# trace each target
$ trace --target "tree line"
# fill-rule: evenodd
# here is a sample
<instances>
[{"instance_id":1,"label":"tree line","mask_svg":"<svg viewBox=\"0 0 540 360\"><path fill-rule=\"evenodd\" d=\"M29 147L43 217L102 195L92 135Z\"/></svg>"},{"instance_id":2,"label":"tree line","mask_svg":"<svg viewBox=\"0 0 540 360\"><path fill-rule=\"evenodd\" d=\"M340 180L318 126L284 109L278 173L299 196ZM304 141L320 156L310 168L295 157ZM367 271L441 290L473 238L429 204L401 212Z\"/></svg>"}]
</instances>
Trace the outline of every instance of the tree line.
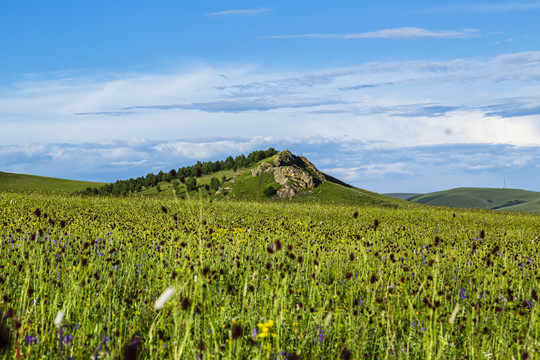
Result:
<instances>
[{"instance_id":1,"label":"tree line","mask_svg":"<svg viewBox=\"0 0 540 360\"><path fill-rule=\"evenodd\" d=\"M137 193L145 189L156 186L161 182L170 182L177 179L181 182L185 184L188 191L195 189L197 185L196 178L223 170L235 170L248 167L253 165L259 161L279 153L272 147L266 150L257 150L250 153L246 156L243 154L235 157L229 156L225 160L202 162L198 160L196 164L189 166L181 167L177 169L172 169L167 172L161 171L157 174L149 173L145 176L141 176L136 178L131 178L127 180L117 180L116 182L107 184L97 188L89 187L79 193L85 195L127 195L131 193ZM210 187L214 189L219 186L219 179L212 178Z\"/></svg>"}]
</instances>

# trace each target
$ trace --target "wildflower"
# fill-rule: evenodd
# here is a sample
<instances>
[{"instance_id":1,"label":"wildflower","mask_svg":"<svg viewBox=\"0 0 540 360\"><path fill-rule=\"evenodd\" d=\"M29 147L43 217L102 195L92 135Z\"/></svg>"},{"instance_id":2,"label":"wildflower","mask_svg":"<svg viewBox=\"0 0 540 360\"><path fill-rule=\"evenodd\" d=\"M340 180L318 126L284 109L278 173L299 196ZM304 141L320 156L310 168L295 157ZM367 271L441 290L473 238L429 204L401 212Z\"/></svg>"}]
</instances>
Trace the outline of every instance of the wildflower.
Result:
<instances>
[{"instance_id":1,"label":"wildflower","mask_svg":"<svg viewBox=\"0 0 540 360\"><path fill-rule=\"evenodd\" d=\"M25 339L26 339L26 343L29 344L37 344L38 340L38 338L31 335L27 335Z\"/></svg>"},{"instance_id":2,"label":"wildflower","mask_svg":"<svg viewBox=\"0 0 540 360\"><path fill-rule=\"evenodd\" d=\"M460 291L459 295L461 300L465 300L466 299L465 290L463 287Z\"/></svg>"},{"instance_id":3,"label":"wildflower","mask_svg":"<svg viewBox=\"0 0 540 360\"><path fill-rule=\"evenodd\" d=\"M67 335L65 336L64 337L64 344L70 345L73 338L73 336L71 335Z\"/></svg>"},{"instance_id":4,"label":"wildflower","mask_svg":"<svg viewBox=\"0 0 540 360\"><path fill-rule=\"evenodd\" d=\"M315 342L319 342L322 343L324 338L325 333L324 328L321 328L317 327L318 338L315 339ZM320 329L320 333L319 331Z\"/></svg>"},{"instance_id":5,"label":"wildflower","mask_svg":"<svg viewBox=\"0 0 540 360\"><path fill-rule=\"evenodd\" d=\"M243 329L241 325L239 324L234 324L232 328L232 339L235 340L239 338L243 335Z\"/></svg>"},{"instance_id":6,"label":"wildflower","mask_svg":"<svg viewBox=\"0 0 540 360\"><path fill-rule=\"evenodd\" d=\"M6 319L13 316L13 309L11 308L9 308L4 315L3 319L5 320Z\"/></svg>"},{"instance_id":7,"label":"wildflower","mask_svg":"<svg viewBox=\"0 0 540 360\"><path fill-rule=\"evenodd\" d=\"M135 336L129 345L126 345L123 350L123 359L126 360L132 360L136 359L139 351L139 348L142 342L142 338L139 336Z\"/></svg>"},{"instance_id":8,"label":"wildflower","mask_svg":"<svg viewBox=\"0 0 540 360\"><path fill-rule=\"evenodd\" d=\"M261 332L257 334L257 337L261 338L265 338L269 336L276 337L278 337L276 333L271 332L271 329L274 325L275 324L273 320L269 320L268 322L264 323L260 323L257 325L261 331Z\"/></svg>"},{"instance_id":9,"label":"wildflower","mask_svg":"<svg viewBox=\"0 0 540 360\"><path fill-rule=\"evenodd\" d=\"M348 360L352 358L352 353L349 349L345 348L344 348L340 355L340 360Z\"/></svg>"},{"instance_id":10,"label":"wildflower","mask_svg":"<svg viewBox=\"0 0 540 360\"><path fill-rule=\"evenodd\" d=\"M181 306L182 310L187 310L191 305L191 301L186 297L182 299Z\"/></svg>"}]
</instances>

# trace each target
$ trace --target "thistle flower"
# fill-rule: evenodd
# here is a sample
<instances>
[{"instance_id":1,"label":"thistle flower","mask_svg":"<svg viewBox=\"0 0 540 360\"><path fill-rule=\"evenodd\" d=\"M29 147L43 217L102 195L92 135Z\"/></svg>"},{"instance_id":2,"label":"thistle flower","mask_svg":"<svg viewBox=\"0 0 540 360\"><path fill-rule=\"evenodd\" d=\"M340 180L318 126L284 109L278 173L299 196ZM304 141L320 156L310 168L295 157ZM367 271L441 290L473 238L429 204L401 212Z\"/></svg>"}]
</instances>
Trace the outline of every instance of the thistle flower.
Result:
<instances>
[{"instance_id":1,"label":"thistle flower","mask_svg":"<svg viewBox=\"0 0 540 360\"><path fill-rule=\"evenodd\" d=\"M154 310L158 310L163 308L173 295L176 289L172 288L166 288L160 296L156 301L154 305Z\"/></svg>"},{"instance_id":2,"label":"thistle flower","mask_svg":"<svg viewBox=\"0 0 540 360\"><path fill-rule=\"evenodd\" d=\"M244 331L241 325L239 324L235 324L232 328L232 339L235 340L241 337L242 336Z\"/></svg>"},{"instance_id":3,"label":"thistle flower","mask_svg":"<svg viewBox=\"0 0 540 360\"><path fill-rule=\"evenodd\" d=\"M343 360L348 360L352 358L352 353L349 349L345 348L344 348L340 355L340 359Z\"/></svg>"}]
</instances>

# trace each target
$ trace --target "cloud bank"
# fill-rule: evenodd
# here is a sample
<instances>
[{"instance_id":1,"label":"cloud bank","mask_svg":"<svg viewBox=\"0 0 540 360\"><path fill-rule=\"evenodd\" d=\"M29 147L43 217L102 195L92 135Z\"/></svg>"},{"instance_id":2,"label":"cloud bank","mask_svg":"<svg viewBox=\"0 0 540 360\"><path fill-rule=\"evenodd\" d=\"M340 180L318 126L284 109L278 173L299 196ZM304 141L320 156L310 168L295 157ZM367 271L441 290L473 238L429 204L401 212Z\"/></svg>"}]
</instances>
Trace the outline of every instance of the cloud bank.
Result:
<instances>
[{"instance_id":1,"label":"cloud bank","mask_svg":"<svg viewBox=\"0 0 540 360\"><path fill-rule=\"evenodd\" d=\"M143 176L150 172L166 171L193 164L197 161L222 160L229 155L246 154L254 150L274 147L280 150L288 149L297 154L307 156L319 169L352 185L378 192L427 192L462 186L500 187L505 177L508 187L521 188L540 191L536 178L540 161L540 146L523 147L506 145L472 144L458 144L430 146L418 146L382 149L375 146L341 138L254 137L250 138L229 138L183 139L160 141L143 138L135 138L128 141L111 141L104 143L71 144L67 143L31 144L0 146L0 168L4 171L74 179L110 182L120 179Z\"/></svg>"}]
</instances>

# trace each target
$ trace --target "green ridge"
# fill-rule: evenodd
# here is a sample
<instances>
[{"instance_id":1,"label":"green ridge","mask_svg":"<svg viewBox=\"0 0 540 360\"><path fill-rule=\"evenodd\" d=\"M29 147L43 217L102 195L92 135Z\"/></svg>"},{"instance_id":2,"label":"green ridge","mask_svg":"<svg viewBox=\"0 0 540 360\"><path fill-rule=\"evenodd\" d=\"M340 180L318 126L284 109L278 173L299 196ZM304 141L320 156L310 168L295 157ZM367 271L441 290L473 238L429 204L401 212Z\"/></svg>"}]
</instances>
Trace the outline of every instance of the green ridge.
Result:
<instances>
[{"instance_id":1,"label":"green ridge","mask_svg":"<svg viewBox=\"0 0 540 360\"><path fill-rule=\"evenodd\" d=\"M30 191L53 192L62 192L71 193L83 190L88 187L98 187L104 185L104 183L71 180L55 178L30 175L0 172L0 191Z\"/></svg>"}]
</instances>

